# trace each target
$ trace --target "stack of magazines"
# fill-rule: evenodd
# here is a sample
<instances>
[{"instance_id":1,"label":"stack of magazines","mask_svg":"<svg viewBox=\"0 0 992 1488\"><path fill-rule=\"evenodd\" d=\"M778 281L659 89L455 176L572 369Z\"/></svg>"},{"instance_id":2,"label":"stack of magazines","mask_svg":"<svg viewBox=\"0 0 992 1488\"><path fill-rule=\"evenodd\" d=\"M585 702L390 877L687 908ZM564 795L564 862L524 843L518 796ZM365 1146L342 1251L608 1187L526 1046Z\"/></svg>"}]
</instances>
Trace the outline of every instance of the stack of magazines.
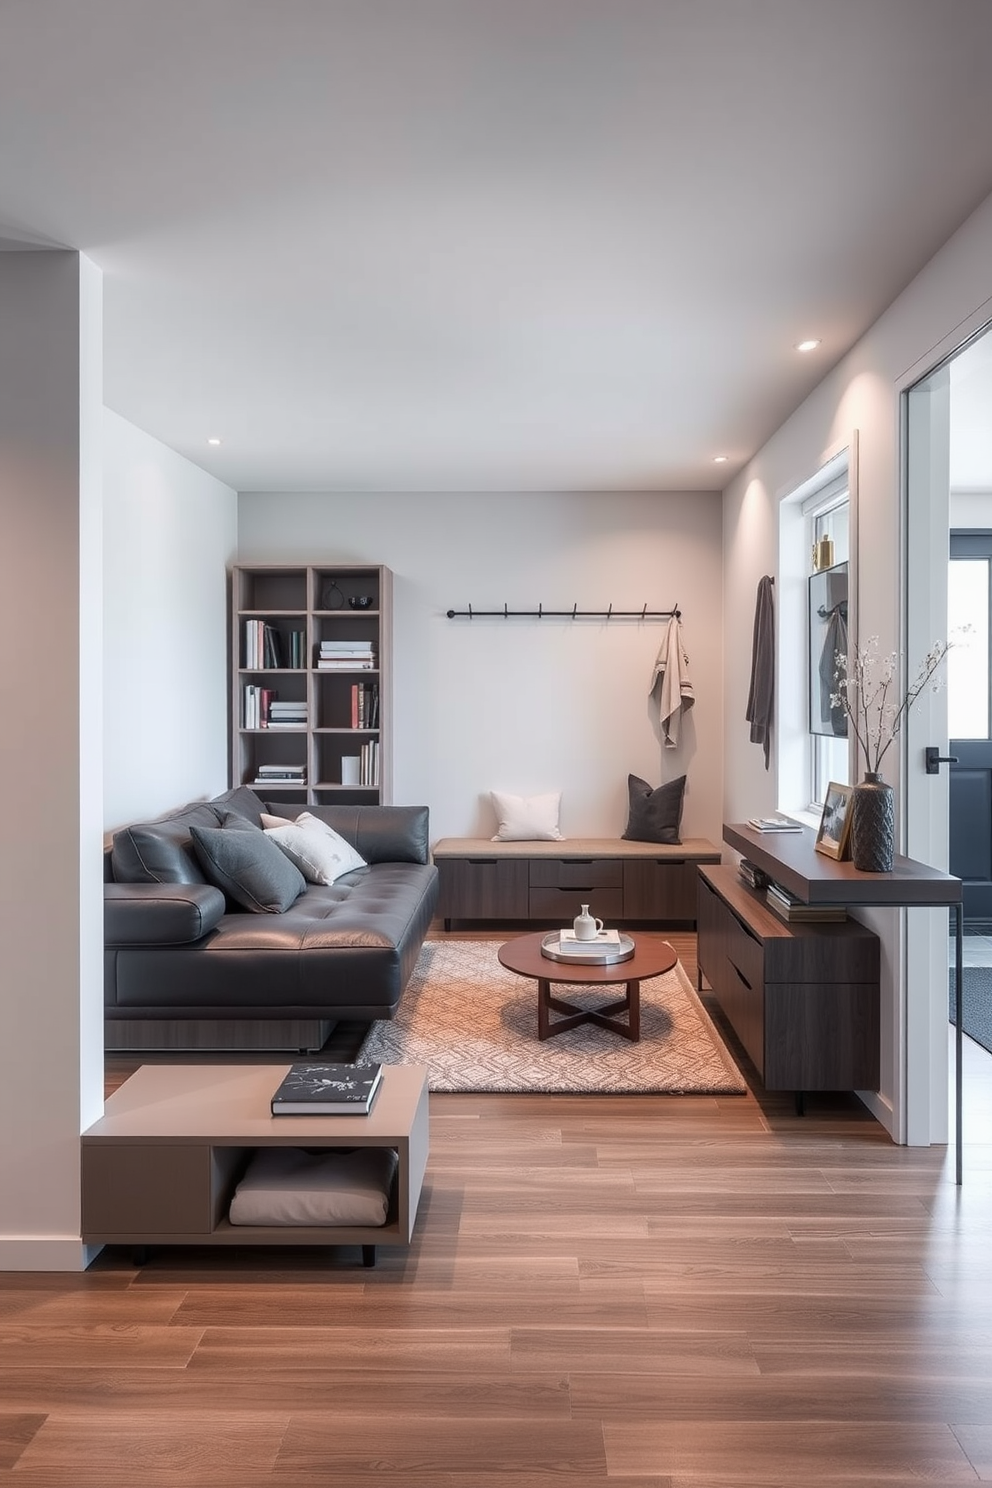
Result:
<instances>
[{"instance_id":1,"label":"stack of magazines","mask_svg":"<svg viewBox=\"0 0 992 1488\"><path fill-rule=\"evenodd\" d=\"M777 883L769 882L766 893L768 905L783 919L790 922L835 922L847 920L847 911L844 905L812 905L805 902Z\"/></svg>"},{"instance_id":2,"label":"stack of magazines","mask_svg":"<svg viewBox=\"0 0 992 1488\"><path fill-rule=\"evenodd\" d=\"M759 891L766 890L770 882L769 876L760 868L745 858L741 858L738 866L739 876L752 888Z\"/></svg>"}]
</instances>

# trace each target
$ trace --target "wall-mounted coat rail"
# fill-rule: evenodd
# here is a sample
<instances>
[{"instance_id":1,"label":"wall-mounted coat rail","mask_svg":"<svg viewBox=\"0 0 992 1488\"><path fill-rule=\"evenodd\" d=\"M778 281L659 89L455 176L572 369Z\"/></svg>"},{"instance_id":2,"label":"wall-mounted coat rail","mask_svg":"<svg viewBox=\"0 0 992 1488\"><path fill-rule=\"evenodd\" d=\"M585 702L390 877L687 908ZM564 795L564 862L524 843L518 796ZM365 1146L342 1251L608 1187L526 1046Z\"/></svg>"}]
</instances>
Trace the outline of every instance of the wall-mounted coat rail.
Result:
<instances>
[{"instance_id":1,"label":"wall-mounted coat rail","mask_svg":"<svg viewBox=\"0 0 992 1488\"><path fill-rule=\"evenodd\" d=\"M500 610L478 610L469 605L467 610L448 609L446 613L448 618L462 617L470 619L487 617L502 618L564 618L569 619L590 618L612 620L617 619L656 620L682 617L677 605L669 610L648 610L646 603L641 610L615 610L611 604L606 611L579 610L576 604L571 610L549 610L539 604L537 610L511 610L506 605Z\"/></svg>"}]
</instances>

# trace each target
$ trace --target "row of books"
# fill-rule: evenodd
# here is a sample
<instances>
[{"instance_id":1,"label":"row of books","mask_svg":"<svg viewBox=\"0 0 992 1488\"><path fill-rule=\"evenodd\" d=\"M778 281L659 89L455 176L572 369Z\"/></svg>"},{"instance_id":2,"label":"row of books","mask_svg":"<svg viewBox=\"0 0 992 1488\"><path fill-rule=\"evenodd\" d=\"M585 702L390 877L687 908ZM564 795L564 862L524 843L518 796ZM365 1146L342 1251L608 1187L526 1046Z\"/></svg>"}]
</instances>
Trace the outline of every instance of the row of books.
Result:
<instances>
[{"instance_id":1,"label":"row of books","mask_svg":"<svg viewBox=\"0 0 992 1488\"><path fill-rule=\"evenodd\" d=\"M351 727L355 729L372 729L378 727L379 713L379 691L378 684L354 683L351 687Z\"/></svg>"},{"instance_id":2,"label":"row of books","mask_svg":"<svg viewBox=\"0 0 992 1488\"><path fill-rule=\"evenodd\" d=\"M380 750L378 738L362 744L359 753L360 762L359 769L359 784L366 786L379 786L379 778Z\"/></svg>"},{"instance_id":3,"label":"row of books","mask_svg":"<svg viewBox=\"0 0 992 1488\"><path fill-rule=\"evenodd\" d=\"M248 729L270 728L275 729L298 729L306 727L308 716L306 700L279 700L276 690L263 687L259 684L246 684L243 690L243 728Z\"/></svg>"},{"instance_id":4,"label":"row of books","mask_svg":"<svg viewBox=\"0 0 992 1488\"><path fill-rule=\"evenodd\" d=\"M318 646L316 664L317 670L338 670L347 671L375 669L376 665L375 647L371 641L360 641L350 642L344 641L322 640Z\"/></svg>"},{"instance_id":5,"label":"row of books","mask_svg":"<svg viewBox=\"0 0 992 1488\"><path fill-rule=\"evenodd\" d=\"M306 634L304 630L293 630L284 634L274 626L259 619L249 619L244 622L244 652L246 669L255 670L285 668L304 668L306 664Z\"/></svg>"}]
</instances>

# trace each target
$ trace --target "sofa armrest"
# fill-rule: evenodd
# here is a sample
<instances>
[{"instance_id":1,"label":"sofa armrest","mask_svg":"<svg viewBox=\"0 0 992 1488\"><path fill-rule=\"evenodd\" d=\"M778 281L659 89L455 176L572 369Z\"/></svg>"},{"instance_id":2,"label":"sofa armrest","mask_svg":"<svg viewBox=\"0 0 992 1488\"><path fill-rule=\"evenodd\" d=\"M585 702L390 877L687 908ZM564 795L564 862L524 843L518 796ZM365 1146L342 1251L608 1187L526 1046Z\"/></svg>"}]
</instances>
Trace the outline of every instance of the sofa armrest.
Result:
<instances>
[{"instance_id":1,"label":"sofa armrest","mask_svg":"<svg viewBox=\"0 0 992 1488\"><path fill-rule=\"evenodd\" d=\"M305 810L326 823L353 845L367 863L405 862L423 864L429 863L429 808L425 806L346 806L327 806L315 805L291 807L284 803L273 803L265 808L278 816L293 818Z\"/></svg>"},{"instance_id":2,"label":"sofa armrest","mask_svg":"<svg viewBox=\"0 0 992 1488\"><path fill-rule=\"evenodd\" d=\"M225 895L216 887L204 884L104 883L104 925L106 946L189 944L200 939L218 924L226 909Z\"/></svg>"}]
</instances>

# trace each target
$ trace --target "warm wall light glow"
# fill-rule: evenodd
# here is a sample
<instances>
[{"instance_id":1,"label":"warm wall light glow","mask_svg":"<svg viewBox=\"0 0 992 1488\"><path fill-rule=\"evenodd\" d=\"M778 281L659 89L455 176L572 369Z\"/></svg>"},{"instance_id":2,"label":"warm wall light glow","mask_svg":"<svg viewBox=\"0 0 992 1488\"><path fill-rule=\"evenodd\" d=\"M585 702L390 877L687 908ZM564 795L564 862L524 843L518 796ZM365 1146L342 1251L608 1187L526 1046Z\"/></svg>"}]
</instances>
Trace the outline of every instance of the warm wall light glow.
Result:
<instances>
[{"instance_id":1,"label":"warm wall light glow","mask_svg":"<svg viewBox=\"0 0 992 1488\"><path fill-rule=\"evenodd\" d=\"M713 457L713 463L726 463L729 457L723 454Z\"/></svg>"},{"instance_id":2,"label":"warm wall light glow","mask_svg":"<svg viewBox=\"0 0 992 1488\"><path fill-rule=\"evenodd\" d=\"M800 352L809 352L817 348L821 343L819 339L806 339L796 344L795 349Z\"/></svg>"},{"instance_id":3,"label":"warm wall light glow","mask_svg":"<svg viewBox=\"0 0 992 1488\"><path fill-rule=\"evenodd\" d=\"M221 438L216 436L208 438L207 443L212 446L220 446L222 442Z\"/></svg>"}]
</instances>

